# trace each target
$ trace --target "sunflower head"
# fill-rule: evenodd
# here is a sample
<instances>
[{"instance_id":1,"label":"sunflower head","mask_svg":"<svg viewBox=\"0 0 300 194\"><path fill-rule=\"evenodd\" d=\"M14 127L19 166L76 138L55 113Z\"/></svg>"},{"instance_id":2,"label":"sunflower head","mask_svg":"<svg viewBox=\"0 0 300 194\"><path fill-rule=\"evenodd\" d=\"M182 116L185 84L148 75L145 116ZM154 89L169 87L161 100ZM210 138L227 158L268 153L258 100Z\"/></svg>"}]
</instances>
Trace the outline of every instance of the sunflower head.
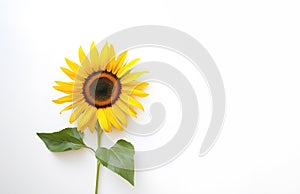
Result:
<instances>
[{"instance_id":1,"label":"sunflower head","mask_svg":"<svg viewBox=\"0 0 300 194\"><path fill-rule=\"evenodd\" d=\"M70 124L77 120L77 129L82 132L88 127L93 132L98 121L102 129L107 132L111 132L113 127L122 130L127 126L127 115L135 117L137 116L136 108L144 110L143 106L135 97L145 97L149 95L143 89L148 86L148 82L140 82L136 81L137 78L147 72L131 72L132 68L140 59L134 59L126 63L127 50L116 57L113 46L106 43L100 53L93 42L90 49L90 55L88 59L81 46L79 49L79 64L72 61L66 58L66 62L69 68L61 67L62 71L73 81L66 82L60 81L56 81L55 89L66 94L67 95L52 101L58 104L67 103L71 103L60 112L73 109L73 111L70 117Z\"/></svg>"}]
</instances>

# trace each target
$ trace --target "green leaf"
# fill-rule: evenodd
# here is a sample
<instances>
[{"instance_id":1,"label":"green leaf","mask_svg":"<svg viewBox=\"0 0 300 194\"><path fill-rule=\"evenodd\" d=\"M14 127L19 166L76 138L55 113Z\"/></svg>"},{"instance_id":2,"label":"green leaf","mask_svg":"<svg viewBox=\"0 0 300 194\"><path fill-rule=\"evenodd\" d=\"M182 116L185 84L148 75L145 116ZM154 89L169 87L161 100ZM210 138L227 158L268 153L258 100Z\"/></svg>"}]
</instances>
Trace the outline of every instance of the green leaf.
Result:
<instances>
[{"instance_id":1,"label":"green leaf","mask_svg":"<svg viewBox=\"0 0 300 194\"><path fill-rule=\"evenodd\" d=\"M109 149L101 147L97 149L96 154L96 156L104 166L116 173L125 179L131 184L134 185L134 156L135 152L134 147L131 143L124 140L118 140L116 144Z\"/></svg>"},{"instance_id":2,"label":"green leaf","mask_svg":"<svg viewBox=\"0 0 300 194\"><path fill-rule=\"evenodd\" d=\"M84 144L82 137L83 139L83 133L78 132L77 128L66 128L58 132L50 133L37 133L37 134L42 140L50 151L55 152L61 152L71 150L77 150L84 147L88 147Z\"/></svg>"}]
</instances>

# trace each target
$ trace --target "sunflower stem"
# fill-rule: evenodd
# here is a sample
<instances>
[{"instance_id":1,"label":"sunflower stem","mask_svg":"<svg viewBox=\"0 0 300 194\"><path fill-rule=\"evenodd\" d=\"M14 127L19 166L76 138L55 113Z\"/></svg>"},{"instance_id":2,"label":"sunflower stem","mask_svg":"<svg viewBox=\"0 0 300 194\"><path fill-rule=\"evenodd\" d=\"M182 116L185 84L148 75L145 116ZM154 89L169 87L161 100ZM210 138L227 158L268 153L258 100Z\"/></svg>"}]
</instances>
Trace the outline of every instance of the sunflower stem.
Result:
<instances>
[{"instance_id":1,"label":"sunflower stem","mask_svg":"<svg viewBox=\"0 0 300 194\"><path fill-rule=\"evenodd\" d=\"M96 177L96 181L95 194L98 194L98 189L99 181L100 167L100 163L101 165L100 160L97 160L97 168Z\"/></svg>"},{"instance_id":2,"label":"sunflower stem","mask_svg":"<svg viewBox=\"0 0 300 194\"><path fill-rule=\"evenodd\" d=\"M92 148L88 146L86 146L84 147L90 150L95 153L97 152Z\"/></svg>"},{"instance_id":3,"label":"sunflower stem","mask_svg":"<svg viewBox=\"0 0 300 194\"><path fill-rule=\"evenodd\" d=\"M98 194L99 177L100 171L100 167L101 163L99 159L97 159L96 177L96 183L95 190L95 194ZM101 144L101 138L103 131L100 126L98 122L97 121L96 127L98 144L98 148L100 148Z\"/></svg>"}]
</instances>

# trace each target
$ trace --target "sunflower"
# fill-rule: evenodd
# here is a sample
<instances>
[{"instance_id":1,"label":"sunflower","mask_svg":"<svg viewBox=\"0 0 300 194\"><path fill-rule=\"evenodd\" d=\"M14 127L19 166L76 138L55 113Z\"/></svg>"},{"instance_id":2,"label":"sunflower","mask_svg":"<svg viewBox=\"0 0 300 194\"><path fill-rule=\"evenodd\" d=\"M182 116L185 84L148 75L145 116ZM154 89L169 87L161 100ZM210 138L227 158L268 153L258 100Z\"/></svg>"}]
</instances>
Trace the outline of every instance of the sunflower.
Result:
<instances>
[{"instance_id":1,"label":"sunflower","mask_svg":"<svg viewBox=\"0 0 300 194\"><path fill-rule=\"evenodd\" d=\"M52 101L58 104L71 103L60 112L73 109L69 122L72 123L77 120L77 129L82 132L88 128L93 132L98 121L102 129L107 132L111 132L113 127L122 131L127 125L127 114L133 117L137 116L136 108L144 110L143 105L134 97L145 97L149 95L143 89L148 86L148 82L136 82L136 78L147 72L131 72L132 68L139 60L138 58L126 63L127 50L116 57L113 45L105 44L100 53L99 53L93 41L90 48L90 56L88 59L81 46L79 49L79 57L80 65L66 58L65 59L69 68L61 67L61 69L72 81L68 82L56 81L55 89L68 95Z\"/></svg>"}]
</instances>

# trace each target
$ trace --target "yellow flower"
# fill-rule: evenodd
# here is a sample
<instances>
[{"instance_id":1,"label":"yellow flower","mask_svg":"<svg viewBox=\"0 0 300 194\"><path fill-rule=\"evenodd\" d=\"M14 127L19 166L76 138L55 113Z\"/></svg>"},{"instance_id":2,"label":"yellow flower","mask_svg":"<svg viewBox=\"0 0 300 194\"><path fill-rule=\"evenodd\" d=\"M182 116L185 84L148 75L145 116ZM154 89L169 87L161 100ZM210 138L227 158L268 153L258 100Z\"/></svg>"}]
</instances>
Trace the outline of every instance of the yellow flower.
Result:
<instances>
[{"instance_id":1,"label":"yellow flower","mask_svg":"<svg viewBox=\"0 0 300 194\"><path fill-rule=\"evenodd\" d=\"M146 82L139 82L134 80L146 72L131 72L132 67L139 61L139 59L135 59L129 62L124 62L128 52L126 51L117 56L112 45L105 44L100 53L99 53L93 42L90 49L90 56L88 59L81 46L79 49L79 55L80 65L66 58L66 62L69 67L69 69L61 67L62 71L73 81L69 82L56 81L57 86L53 86L57 90L66 93L67 95L52 101L58 104L67 103L71 103L70 105L64 108L61 112L72 109L74 109L70 117L70 123L72 123L78 119L77 127L79 131L83 132L88 127L93 133L97 120L98 120L102 129L107 132L112 131L112 127L122 130L127 126L127 114L134 117L138 116L135 107L144 110L142 104L133 96L142 97L148 96L148 94L142 90L149 84Z\"/></svg>"}]
</instances>

